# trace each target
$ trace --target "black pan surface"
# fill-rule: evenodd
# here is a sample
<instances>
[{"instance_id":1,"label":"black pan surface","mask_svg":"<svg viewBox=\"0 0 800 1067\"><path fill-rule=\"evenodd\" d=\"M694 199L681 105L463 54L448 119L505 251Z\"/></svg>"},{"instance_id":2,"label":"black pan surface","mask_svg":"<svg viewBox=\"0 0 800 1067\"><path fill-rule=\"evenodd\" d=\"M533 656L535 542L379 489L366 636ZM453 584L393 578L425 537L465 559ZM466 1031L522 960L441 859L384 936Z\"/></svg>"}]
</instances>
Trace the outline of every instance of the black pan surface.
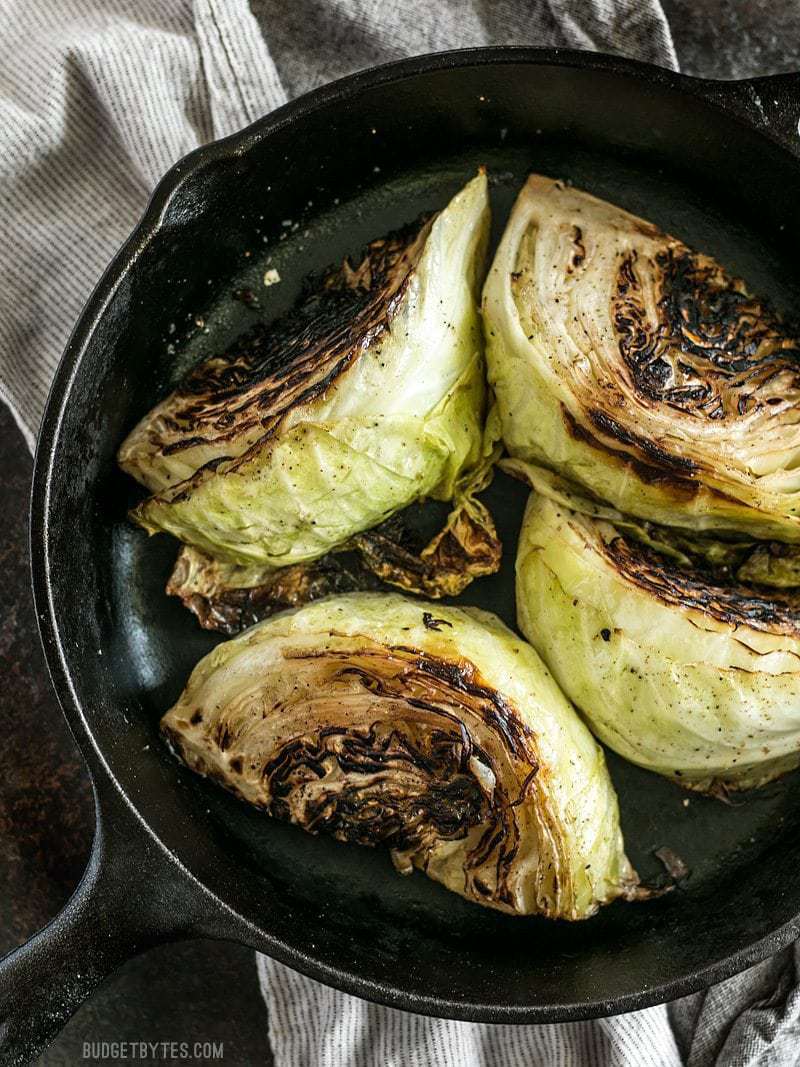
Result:
<instances>
[{"instance_id":1,"label":"black pan surface","mask_svg":"<svg viewBox=\"0 0 800 1067\"><path fill-rule=\"evenodd\" d=\"M339 83L184 161L159 189L147 217L101 283L73 337L50 401L38 455L33 517L35 585L48 656L65 710L96 774L110 779L162 847L199 888L211 932L221 911L220 936L238 936L306 973L363 996L418 1012L496 1022L549 1022L628 1010L675 997L734 972L788 942L800 929L800 776L792 775L732 805L694 795L608 754L630 857L645 880L664 876L653 851L668 845L691 870L674 893L642 905L614 904L588 923L570 924L507 917L469 904L419 875L398 877L385 853L314 838L264 817L179 766L160 742L156 727L199 657L216 643L163 589L177 545L164 536L149 539L125 520L138 491L115 467L114 452L128 430L196 358L219 349L255 319L274 316L290 304L303 278L425 210L440 208L480 164L489 167L496 238L525 175L532 170L562 178L640 214L717 257L787 311L798 305L800 168L790 153L748 119L743 95L726 104L725 89L606 57L504 49L414 60ZM500 574L474 583L459 600L492 610L514 626L513 561L525 490L500 474L486 496L504 539L505 559ZM278 268L282 282L267 289L261 281L266 266ZM243 288L258 294L257 309L233 296Z\"/></svg>"}]
</instances>

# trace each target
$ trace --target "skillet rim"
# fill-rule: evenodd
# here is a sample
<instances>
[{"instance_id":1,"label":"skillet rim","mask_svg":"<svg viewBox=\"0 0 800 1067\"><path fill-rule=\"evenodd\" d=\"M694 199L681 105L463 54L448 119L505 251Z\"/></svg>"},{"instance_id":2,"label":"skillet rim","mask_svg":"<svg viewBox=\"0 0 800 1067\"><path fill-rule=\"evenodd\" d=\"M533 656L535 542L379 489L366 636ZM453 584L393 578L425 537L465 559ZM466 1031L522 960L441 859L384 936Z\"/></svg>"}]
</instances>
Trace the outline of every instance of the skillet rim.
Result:
<instances>
[{"instance_id":1,"label":"skillet rim","mask_svg":"<svg viewBox=\"0 0 800 1067\"><path fill-rule=\"evenodd\" d=\"M159 231L170 203L182 187L215 161L245 154L254 142L262 140L327 104L341 102L375 87L449 69L513 64L562 67L607 72L695 97L787 151L783 140L767 126L747 119L744 106L736 106L737 89L757 79L728 82L697 78L624 57L568 49L497 46L454 50L415 56L356 72L308 92L231 135L195 149L174 164L157 185L137 225L102 274L86 302L68 340L49 391L37 440L30 500L29 542L34 605L48 672L67 723L98 787L104 779L117 792L143 829L194 886L236 922L241 939L300 972L368 1000L409 1011L446 1018L495 1023L536 1023L580 1020L622 1013L669 1001L726 979L781 949L800 936L800 912L783 925L736 952L675 979L614 997L553 1005L505 1005L466 1002L428 994L423 996L346 971L313 958L252 921L198 879L161 837L129 795L106 758L75 689L52 599L49 529L50 493L62 425L75 379L92 336L117 287ZM102 788L95 789L99 834Z\"/></svg>"}]
</instances>

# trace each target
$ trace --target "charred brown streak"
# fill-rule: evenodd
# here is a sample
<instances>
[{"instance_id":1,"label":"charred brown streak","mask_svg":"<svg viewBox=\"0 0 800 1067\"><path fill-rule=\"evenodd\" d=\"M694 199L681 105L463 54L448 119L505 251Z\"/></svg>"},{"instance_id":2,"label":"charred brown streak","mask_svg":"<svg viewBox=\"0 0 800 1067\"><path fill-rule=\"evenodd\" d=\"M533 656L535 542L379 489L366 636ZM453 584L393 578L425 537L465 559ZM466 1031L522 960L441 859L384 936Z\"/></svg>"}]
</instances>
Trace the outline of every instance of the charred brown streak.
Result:
<instances>
[{"instance_id":1,"label":"charred brown streak","mask_svg":"<svg viewBox=\"0 0 800 1067\"><path fill-rule=\"evenodd\" d=\"M585 246L583 242L583 233L581 227L575 225L573 228L573 251L571 259L571 269L577 269L584 263L586 255Z\"/></svg>"},{"instance_id":2,"label":"charred brown streak","mask_svg":"<svg viewBox=\"0 0 800 1067\"><path fill-rule=\"evenodd\" d=\"M657 275L657 320L648 315L636 270L636 252L625 258L618 269L612 315L621 355L630 370L638 393L651 401L666 404L711 420L743 416L769 406L800 401L800 347L768 303L750 295L740 280L729 277L715 261L674 242L655 255L653 267Z\"/></svg>"},{"instance_id":3,"label":"charred brown streak","mask_svg":"<svg viewBox=\"0 0 800 1067\"><path fill-rule=\"evenodd\" d=\"M487 818L489 804L476 779L463 766L461 733L433 731L428 735L412 739L393 727L382 729L376 722L366 731L354 730L300 738L285 745L264 767L263 776L270 792L270 812L277 817L299 821L308 831L328 833L342 841L373 845L382 844L401 851L423 849L437 839L463 839L471 828ZM308 783L318 783L337 767L356 781L340 780L311 791Z\"/></svg>"},{"instance_id":4,"label":"charred brown streak","mask_svg":"<svg viewBox=\"0 0 800 1067\"><path fill-rule=\"evenodd\" d=\"M426 681L434 681L441 684L447 696L443 703L452 703L454 694L459 693L464 699L455 702L479 712L488 727L501 734L511 754L517 758L536 763L531 754L531 745L534 738L533 732L523 723L516 712L497 690L482 681L473 665L466 660L457 662L432 656L415 649L402 646L393 646L392 653L413 656L415 670L420 672ZM407 675L404 679L407 685L412 679Z\"/></svg>"},{"instance_id":5,"label":"charred brown streak","mask_svg":"<svg viewBox=\"0 0 800 1067\"><path fill-rule=\"evenodd\" d=\"M538 771L532 735L498 693L482 682L471 663L446 661L406 646L364 648L345 655L334 651L303 652L291 659L311 659L320 664L326 684L357 681L372 697L396 702L397 710L390 719L360 730L337 725L287 743L264 767L272 814L301 823L312 832L327 832L344 841L385 845L414 856L424 869L431 846L439 839L462 840L474 826L483 829L465 857L465 889L512 905L513 895L507 881L520 844L515 810L533 787ZM488 751L474 740L466 724L476 714L501 738L502 761L511 765L506 775ZM474 757L493 772L495 785L488 796L471 768ZM489 864L496 868L492 888L472 880ZM507 791L508 779L520 782L512 797Z\"/></svg>"},{"instance_id":6,"label":"charred brown streak","mask_svg":"<svg viewBox=\"0 0 800 1067\"><path fill-rule=\"evenodd\" d=\"M602 411L596 410L589 410L588 415L595 427L606 435L635 448L641 452L658 467L665 468L685 476L691 475L696 472L696 464L688 458L672 455L661 448L652 441L628 430L615 420Z\"/></svg>"},{"instance_id":7,"label":"charred brown streak","mask_svg":"<svg viewBox=\"0 0 800 1067\"><path fill-rule=\"evenodd\" d=\"M733 583L725 584L697 567L681 567L647 546L618 535L605 545L605 553L624 577L666 603L694 609L732 626L743 625L766 632L800 637L800 598L789 593Z\"/></svg>"},{"instance_id":8,"label":"charred brown streak","mask_svg":"<svg viewBox=\"0 0 800 1067\"><path fill-rule=\"evenodd\" d=\"M482 680L469 662L449 662L411 648L378 646L367 642L355 651L284 649L288 670L312 669L315 692L331 697L331 705L342 707L342 719L292 736L251 768L259 774L265 787L260 806L276 817L299 824L313 833L327 833L342 841L391 847L401 863L427 868L433 847L441 840L461 841L476 830L464 852L464 892L514 907L513 864L519 849L518 809L535 787L538 770L533 733L517 720L512 708ZM237 783L186 745L184 735L164 725L164 735L190 766L238 794ZM238 741L222 723L214 729L213 742L228 751ZM476 738L468 725L477 718L487 722L497 739ZM349 724L348 699L367 712L367 720ZM475 772L475 759L493 776L490 788ZM228 764L234 776L244 770L238 753ZM282 705L280 713L290 718L303 709ZM377 702L386 700L391 706L380 715Z\"/></svg>"},{"instance_id":9,"label":"charred brown streak","mask_svg":"<svg viewBox=\"0 0 800 1067\"><path fill-rule=\"evenodd\" d=\"M369 244L362 262L354 269L348 261L324 275L308 278L298 301L291 311L270 324L257 324L222 354L206 360L185 378L176 391L182 403L172 429L205 427L216 439L260 422L268 433L285 409L320 396L367 347L387 331L421 255L431 220L427 215L406 228ZM204 436L195 432L163 449L168 454L204 441Z\"/></svg>"},{"instance_id":10,"label":"charred brown streak","mask_svg":"<svg viewBox=\"0 0 800 1067\"><path fill-rule=\"evenodd\" d=\"M500 735L510 755L535 767L535 735L498 691L484 681L472 663L466 660L454 661L431 655L411 646L370 647L366 645L356 653L348 653L346 664L341 664L342 654L328 651L310 652L304 649L301 653L283 652L287 659L327 660L333 670L339 669L343 675L358 674L369 691L384 697L392 697L416 706L421 706L459 722L464 714L478 714L489 729Z\"/></svg>"},{"instance_id":11,"label":"charred brown streak","mask_svg":"<svg viewBox=\"0 0 800 1067\"><path fill-rule=\"evenodd\" d=\"M602 451L624 463L645 483L667 485L682 498L690 498L697 493L699 486L687 476L691 473L683 464L692 462L673 457L659 449L648 441L647 457L654 462L646 463L619 449L615 449L592 435L579 425L566 408L562 406L562 415L571 436L575 439ZM610 437L615 437L623 443L643 447L645 439L629 432L608 416L601 412L591 410L589 417L597 428ZM658 467L658 455L666 457L667 462Z\"/></svg>"}]
</instances>

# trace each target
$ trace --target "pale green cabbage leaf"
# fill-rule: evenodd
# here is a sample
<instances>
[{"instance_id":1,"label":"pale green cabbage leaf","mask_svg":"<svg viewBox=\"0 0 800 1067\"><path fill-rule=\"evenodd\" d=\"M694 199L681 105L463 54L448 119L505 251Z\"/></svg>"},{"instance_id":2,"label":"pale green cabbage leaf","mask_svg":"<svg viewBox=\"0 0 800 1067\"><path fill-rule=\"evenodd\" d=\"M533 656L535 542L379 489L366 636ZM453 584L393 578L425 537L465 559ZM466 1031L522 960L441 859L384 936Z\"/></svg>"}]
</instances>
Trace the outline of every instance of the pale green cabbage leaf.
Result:
<instances>
[{"instance_id":1,"label":"pale green cabbage leaf","mask_svg":"<svg viewBox=\"0 0 800 1067\"><path fill-rule=\"evenodd\" d=\"M551 472L516 461L506 464L512 473L526 478L534 488L525 512L516 561L518 623L569 698L575 703L597 736L623 757L694 789L716 792L755 787L800 764L800 598L797 593L761 584L746 584L742 575L764 575L763 546L731 568L729 557L753 548L721 543L714 554L710 544L670 546L670 529L644 526L591 499Z\"/></svg>"},{"instance_id":2,"label":"pale green cabbage leaf","mask_svg":"<svg viewBox=\"0 0 800 1067\"><path fill-rule=\"evenodd\" d=\"M459 508L476 518L485 540L496 541L490 517L474 499L475 485L484 486L490 461L483 452L482 432L485 401L484 365L477 299L488 236L489 214L486 176L481 172L437 216L370 245L364 261L355 269L345 262L286 321L226 356L207 361L136 427L119 451L119 464L154 493L131 513L149 532L166 531L216 561L236 567L282 568L314 561L413 502L428 498L454 500L456 529L460 531Z\"/></svg>"}]
</instances>

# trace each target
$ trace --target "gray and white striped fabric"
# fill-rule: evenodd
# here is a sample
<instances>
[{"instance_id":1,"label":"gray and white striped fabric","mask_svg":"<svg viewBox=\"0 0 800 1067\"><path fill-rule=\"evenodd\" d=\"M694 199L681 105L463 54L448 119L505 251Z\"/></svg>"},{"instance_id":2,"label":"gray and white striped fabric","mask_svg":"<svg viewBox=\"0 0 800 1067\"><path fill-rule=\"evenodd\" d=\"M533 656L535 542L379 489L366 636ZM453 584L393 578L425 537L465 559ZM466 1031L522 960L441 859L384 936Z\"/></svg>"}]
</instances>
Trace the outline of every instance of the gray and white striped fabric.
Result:
<instances>
[{"instance_id":1,"label":"gray and white striped fabric","mask_svg":"<svg viewBox=\"0 0 800 1067\"><path fill-rule=\"evenodd\" d=\"M320 985L262 956L258 961L260 980L268 998L270 1036L278 1064L298 1067L501 1067L681 1067L683 1061L665 1009L660 1007L599 1021L537 1026L513 1026L464 1023L424 1017L378 1006Z\"/></svg>"},{"instance_id":2,"label":"gray and white striped fabric","mask_svg":"<svg viewBox=\"0 0 800 1067\"><path fill-rule=\"evenodd\" d=\"M285 102L287 98L264 39L245 0L177 2L160 0L0 0L0 306L0 397L9 404L32 450L51 378L81 308L108 261L130 233L158 180L175 161L203 142L225 136Z\"/></svg>"},{"instance_id":3,"label":"gray and white striped fabric","mask_svg":"<svg viewBox=\"0 0 800 1067\"><path fill-rule=\"evenodd\" d=\"M560 45L621 52L675 68L677 62L669 27L658 0L327 0L31 0L0 0L0 394L9 404L31 449L34 445L48 386L72 324L106 263L131 230L158 178L182 155L204 141L226 135L309 88L355 69L415 53L489 43ZM559 1026L493 1027L427 1019L378 1007L320 985L262 957L257 964L269 1012L271 1042L278 1067L427 1067L456 1064L465 1067L601 1065L612 1067L711 1067L783 1067L800 1062L800 956L794 948L699 997L613 1019Z\"/></svg>"},{"instance_id":4,"label":"gray and white striped fabric","mask_svg":"<svg viewBox=\"0 0 800 1067\"><path fill-rule=\"evenodd\" d=\"M494 1026L433 1019L377 1006L319 984L262 955L258 957L259 976L269 1010L270 1039L279 1067L526 1067L789 1067L800 1064L800 946L796 945L760 965L703 993L669 1004L607 1019L556 1025L528 1026Z\"/></svg>"}]
</instances>

